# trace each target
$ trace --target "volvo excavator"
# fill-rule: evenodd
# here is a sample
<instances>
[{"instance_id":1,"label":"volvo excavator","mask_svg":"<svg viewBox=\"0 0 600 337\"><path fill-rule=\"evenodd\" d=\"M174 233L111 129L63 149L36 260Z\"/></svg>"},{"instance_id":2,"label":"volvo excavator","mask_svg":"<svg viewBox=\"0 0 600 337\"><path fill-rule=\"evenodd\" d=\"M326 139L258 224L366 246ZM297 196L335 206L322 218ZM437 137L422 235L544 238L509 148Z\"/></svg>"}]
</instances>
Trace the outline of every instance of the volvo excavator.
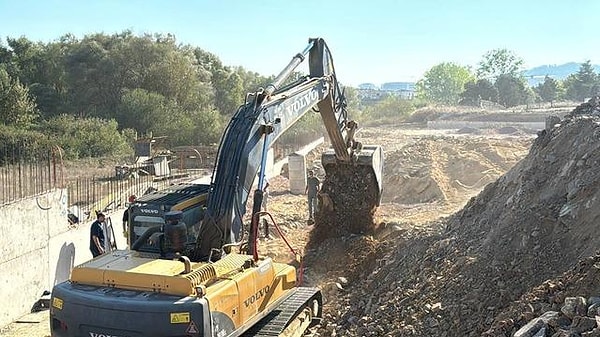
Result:
<instances>
[{"instance_id":1,"label":"volvo excavator","mask_svg":"<svg viewBox=\"0 0 600 337\"><path fill-rule=\"evenodd\" d=\"M380 199L383 156L382 147L363 145L353 139L358 125L348 119L345 98L336 77L330 52L323 38L314 38L298 53L269 85L248 95L229 123L222 137L210 185L177 188L174 194L192 190L199 194L194 202L174 201L155 208L145 205L158 198L139 198L134 206L143 209L130 223L129 237L130 249L116 251L99 256L74 268L68 281L56 285L53 290L50 307L51 335L55 337L150 337L202 336L211 337L248 336L302 336L322 319L322 297L319 288L302 286L295 267L258 255L257 242L259 217L268 215L260 211L267 153L276 139L310 110L319 111L328 132L333 151L325 151L322 159L327 173L348 172L355 168L368 174L365 187L376 191ZM174 254L165 254L161 239L167 232L163 214L191 214L183 223L187 226L185 246ZM288 78L308 56L310 74L288 84ZM252 197L252 216L248 226L242 223L252 186L257 186ZM185 212L188 207L197 207L199 203L206 203L201 212ZM360 200L364 188L347 191ZM334 170L339 165L345 170ZM355 214L359 217L371 214Z\"/></svg>"}]
</instances>

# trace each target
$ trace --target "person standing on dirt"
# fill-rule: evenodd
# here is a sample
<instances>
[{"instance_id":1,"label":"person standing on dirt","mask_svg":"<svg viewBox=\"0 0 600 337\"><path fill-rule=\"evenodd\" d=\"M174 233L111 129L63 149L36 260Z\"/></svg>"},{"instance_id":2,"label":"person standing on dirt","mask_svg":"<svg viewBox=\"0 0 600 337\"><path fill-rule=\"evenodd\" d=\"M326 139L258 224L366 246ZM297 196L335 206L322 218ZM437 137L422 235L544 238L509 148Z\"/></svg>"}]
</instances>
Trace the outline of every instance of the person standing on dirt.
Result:
<instances>
[{"instance_id":1,"label":"person standing on dirt","mask_svg":"<svg viewBox=\"0 0 600 337\"><path fill-rule=\"evenodd\" d=\"M314 219L314 214L316 207L317 193L319 192L321 183L319 179L314 176L314 172L312 170L308 172L307 186L306 184L305 194L307 194L308 200L309 221Z\"/></svg>"},{"instance_id":2,"label":"person standing on dirt","mask_svg":"<svg viewBox=\"0 0 600 337\"><path fill-rule=\"evenodd\" d=\"M94 258L105 253L104 245L105 243L105 234L103 228L103 224L105 220L105 215L100 212L96 212L97 220L92 223L90 233L90 250Z\"/></svg>"}]
</instances>

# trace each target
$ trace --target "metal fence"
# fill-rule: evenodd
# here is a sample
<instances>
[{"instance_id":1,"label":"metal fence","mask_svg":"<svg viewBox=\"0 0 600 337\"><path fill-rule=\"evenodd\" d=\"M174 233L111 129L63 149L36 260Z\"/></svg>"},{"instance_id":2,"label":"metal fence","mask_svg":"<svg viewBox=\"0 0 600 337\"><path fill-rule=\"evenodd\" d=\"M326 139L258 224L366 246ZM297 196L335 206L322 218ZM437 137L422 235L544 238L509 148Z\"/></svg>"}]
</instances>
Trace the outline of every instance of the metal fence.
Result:
<instances>
[{"instance_id":1,"label":"metal fence","mask_svg":"<svg viewBox=\"0 0 600 337\"><path fill-rule=\"evenodd\" d=\"M151 189L159 190L178 182L197 178L210 173L213 165L211 160L202 163L201 168L187 169L179 168L171 169L171 174L167 177L157 177L153 175L128 175L126 179L121 179L115 174L107 170L105 175L91 175L83 170L75 172L71 169L67 170L63 162L61 149L56 147L44 152L33 155L25 152L25 146L14 147L9 151L0 146L0 206L15 202L25 198L45 193L56 188L66 189L68 194L68 202L69 210L82 220L91 217L94 211L101 211L108 212L124 206L130 195L142 195ZM316 132L315 135L309 135L295 136L285 142L277 142L274 147L276 161L299 149L301 145L308 143L321 134Z\"/></svg>"},{"instance_id":2,"label":"metal fence","mask_svg":"<svg viewBox=\"0 0 600 337\"><path fill-rule=\"evenodd\" d=\"M50 151L46 153L41 153L34 156L24 156L17 150L0 153L0 162L4 164L0 168L0 206L27 197L43 193L55 188L59 188L64 187L64 178L62 174L61 165L57 163L57 155L56 151Z\"/></svg>"},{"instance_id":3,"label":"metal fence","mask_svg":"<svg viewBox=\"0 0 600 337\"><path fill-rule=\"evenodd\" d=\"M80 173L67 172L63 163L60 150L58 149L33 156L21 156L18 152L0 153L3 165L0 166L0 206L16 202L22 199L41 194L57 188L67 189L69 211L82 221L93 216L93 211L110 212L124 206L130 195L140 196L151 190L160 190L169 185L183 181L193 179L207 174L206 170L198 169L174 169L168 177L158 177L151 175L132 175L120 180L115 174L97 175L90 176Z\"/></svg>"}]
</instances>

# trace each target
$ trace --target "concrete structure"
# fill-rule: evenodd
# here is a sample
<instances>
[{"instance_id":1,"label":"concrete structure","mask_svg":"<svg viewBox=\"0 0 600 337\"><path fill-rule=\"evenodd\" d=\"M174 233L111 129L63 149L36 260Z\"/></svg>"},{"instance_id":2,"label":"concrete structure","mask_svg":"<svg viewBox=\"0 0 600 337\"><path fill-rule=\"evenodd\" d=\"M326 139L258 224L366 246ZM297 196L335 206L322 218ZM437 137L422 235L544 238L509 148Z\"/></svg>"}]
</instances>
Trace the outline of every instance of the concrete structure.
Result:
<instances>
[{"instance_id":1,"label":"concrete structure","mask_svg":"<svg viewBox=\"0 0 600 337\"><path fill-rule=\"evenodd\" d=\"M489 129L507 127L523 128L535 130L541 130L545 128L545 121L533 122L513 122L507 121L503 122L499 121L471 121L449 120L438 120L434 121L427 121L427 129L459 129L467 127L483 129Z\"/></svg>"},{"instance_id":2,"label":"concrete structure","mask_svg":"<svg viewBox=\"0 0 600 337\"><path fill-rule=\"evenodd\" d=\"M303 194L305 191L307 181L306 174L306 155L298 153L294 153L288 156L289 180L289 186L291 194Z\"/></svg>"},{"instance_id":3,"label":"concrete structure","mask_svg":"<svg viewBox=\"0 0 600 337\"><path fill-rule=\"evenodd\" d=\"M304 147L300 150L288 156L289 181L290 187L290 192L294 194L303 194L305 191L307 178L306 155L316 148L318 146L324 143L324 137L322 137Z\"/></svg>"},{"instance_id":4,"label":"concrete structure","mask_svg":"<svg viewBox=\"0 0 600 337\"><path fill-rule=\"evenodd\" d=\"M4 300L0 314L0 328L5 326L28 313L45 290L51 290L53 285L68 279L73 266L84 262L92 258L89 248L89 234L91 221L85 221L75 226L70 226L67 220L67 190L60 189L0 207L0 243L3 253L0 257L0 298ZM122 210L114 214L106 214L113 222L118 248L125 248L125 240L122 235L121 222Z\"/></svg>"}]
</instances>

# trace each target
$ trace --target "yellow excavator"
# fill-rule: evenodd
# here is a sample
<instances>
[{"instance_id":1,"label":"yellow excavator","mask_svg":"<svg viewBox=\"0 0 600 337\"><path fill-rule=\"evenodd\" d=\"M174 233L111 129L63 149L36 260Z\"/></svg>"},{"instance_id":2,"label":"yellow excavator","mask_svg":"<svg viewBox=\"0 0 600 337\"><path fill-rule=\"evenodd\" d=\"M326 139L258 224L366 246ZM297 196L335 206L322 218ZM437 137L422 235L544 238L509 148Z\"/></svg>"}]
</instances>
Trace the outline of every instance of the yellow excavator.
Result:
<instances>
[{"instance_id":1,"label":"yellow excavator","mask_svg":"<svg viewBox=\"0 0 600 337\"><path fill-rule=\"evenodd\" d=\"M322 158L327 174L348 171L355 167L370 174L363 183L376 188L380 199L383 164L383 152L380 146L363 146L353 139L357 124L348 119L345 98L336 77L330 52L323 39L313 38L302 52L298 53L268 86L249 94L228 124L221 141L210 185L178 187L169 192L139 198L130 208L129 249L104 254L74 268L69 280L55 286L52 292L50 311L51 335L55 337L166 337L189 336L221 337L238 336L302 336L322 319L322 299L320 288L300 286L295 267L257 255L258 224L261 210L267 153L274 141L309 110L319 111L328 132L333 151L325 151ZM284 85L292 73L308 54L310 74ZM242 221L252 186L257 186L253 193L252 217L247 231ZM177 251L167 244L173 223L179 227ZM362 188L353 186L347 191L360 200ZM327 169L342 165L349 170ZM355 214L359 217L372 214Z\"/></svg>"}]
</instances>

